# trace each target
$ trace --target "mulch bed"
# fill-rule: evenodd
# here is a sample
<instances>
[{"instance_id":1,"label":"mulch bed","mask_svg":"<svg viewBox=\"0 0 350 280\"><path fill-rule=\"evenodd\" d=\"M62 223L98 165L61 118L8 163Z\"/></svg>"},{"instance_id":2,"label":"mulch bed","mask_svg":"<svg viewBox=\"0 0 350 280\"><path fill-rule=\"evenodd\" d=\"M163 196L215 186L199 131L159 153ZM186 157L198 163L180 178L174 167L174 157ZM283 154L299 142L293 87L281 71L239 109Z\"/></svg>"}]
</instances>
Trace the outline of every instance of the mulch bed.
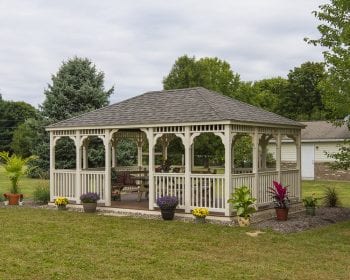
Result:
<instances>
[{"instance_id":1,"label":"mulch bed","mask_svg":"<svg viewBox=\"0 0 350 280\"><path fill-rule=\"evenodd\" d=\"M256 229L271 229L278 232L285 233L300 232L309 229L328 225L343 221L350 221L350 208L340 208L342 207L329 208L321 207L316 209L316 215L312 216L306 215L305 211L297 213L290 214L287 221L277 221L276 219L272 219L259 222L253 225Z\"/></svg>"}]
</instances>

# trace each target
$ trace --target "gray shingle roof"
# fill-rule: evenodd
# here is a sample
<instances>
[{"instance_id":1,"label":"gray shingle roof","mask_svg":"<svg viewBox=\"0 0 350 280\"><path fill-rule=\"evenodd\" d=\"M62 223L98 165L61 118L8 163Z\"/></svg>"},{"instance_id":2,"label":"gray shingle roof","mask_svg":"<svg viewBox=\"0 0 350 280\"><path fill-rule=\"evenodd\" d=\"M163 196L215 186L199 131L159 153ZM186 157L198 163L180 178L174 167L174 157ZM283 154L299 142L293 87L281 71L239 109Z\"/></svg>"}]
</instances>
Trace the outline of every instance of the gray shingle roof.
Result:
<instances>
[{"instance_id":1,"label":"gray shingle roof","mask_svg":"<svg viewBox=\"0 0 350 280\"><path fill-rule=\"evenodd\" d=\"M350 139L350 132L347 126L346 125L340 126L342 127L337 127L328 122L324 121L313 121L309 122L302 122L305 126L306 124L306 129L302 130L302 132L301 136L302 140L317 140L338 139Z\"/></svg>"},{"instance_id":2,"label":"gray shingle roof","mask_svg":"<svg viewBox=\"0 0 350 280\"><path fill-rule=\"evenodd\" d=\"M182 89L149 92L103 108L66 120L54 124L48 127L51 128L83 127L133 125L152 125L200 122L227 121L238 121L303 127L302 124L256 107L206 89L201 87Z\"/></svg>"}]
</instances>

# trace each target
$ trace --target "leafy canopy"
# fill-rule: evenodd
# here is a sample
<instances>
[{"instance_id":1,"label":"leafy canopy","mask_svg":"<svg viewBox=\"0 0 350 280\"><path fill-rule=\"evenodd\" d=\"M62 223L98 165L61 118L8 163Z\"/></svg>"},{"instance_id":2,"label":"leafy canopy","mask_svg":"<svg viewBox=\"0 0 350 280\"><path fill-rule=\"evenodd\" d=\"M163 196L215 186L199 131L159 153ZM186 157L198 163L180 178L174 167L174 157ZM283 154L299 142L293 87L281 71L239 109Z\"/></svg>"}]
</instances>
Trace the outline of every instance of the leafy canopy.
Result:
<instances>
[{"instance_id":1,"label":"leafy canopy","mask_svg":"<svg viewBox=\"0 0 350 280\"><path fill-rule=\"evenodd\" d=\"M318 25L318 29L321 35L319 39L305 39L308 43L325 47L326 49L323 53L328 72L328 76L321 84L324 93L323 96L323 100L326 107L331 110L333 119L343 118L350 113L350 0L330 0L329 4L320 5L318 11L314 11L313 13L317 19L321 21L321 25Z\"/></svg>"}]
</instances>

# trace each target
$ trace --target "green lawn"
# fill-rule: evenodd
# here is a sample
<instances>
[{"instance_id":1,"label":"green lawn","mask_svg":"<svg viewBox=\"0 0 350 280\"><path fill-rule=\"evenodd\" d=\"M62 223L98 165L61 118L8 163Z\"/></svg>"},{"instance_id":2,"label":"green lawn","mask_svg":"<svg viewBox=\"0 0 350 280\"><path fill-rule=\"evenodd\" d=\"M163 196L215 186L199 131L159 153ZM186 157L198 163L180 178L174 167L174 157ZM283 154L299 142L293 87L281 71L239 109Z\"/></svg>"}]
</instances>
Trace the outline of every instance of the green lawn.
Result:
<instances>
[{"instance_id":1,"label":"green lawn","mask_svg":"<svg viewBox=\"0 0 350 280\"><path fill-rule=\"evenodd\" d=\"M19 184L21 193L25 194L24 195L24 199L32 198L33 192L36 186L39 185L42 180L38 179L34 179L28 178L24 176L20 181ZM10 183L9 178L6 176L3 165L0 165L0 193L1 195L6 192L9 192L11 184Z\"/></svg>"},{"instance_id":2,"label":"green lawn","mask_svg":"<svg viewBox=\"0 0 350 280\"><path fill-rule=\"evenodd\" d=\"M302 193L303 197L312 195L312 193L315 193L315 196L321 198L323 195L324 190L326 186L334 187L338 191L340 199L342 206L349 207L350 207L350 182L346 181L303 181L302 184Z\"/></svg>"},{"instance_id":3,"label":"green lawn","mask_svg":"<svg viewBox=\"0 0 350 280\"><path fill-rule=\"evenodd\" d=\"M1 252L0 279L319 279L350 279L350 222L343 223L305 232L286 235L270 232L254 237L247 236L244 229L207 224L203 225L173 221L168 222L121 217L114 217L54 210L6 207L0 208L1 234L0 244Z\"/></svg>"}]
</instances>

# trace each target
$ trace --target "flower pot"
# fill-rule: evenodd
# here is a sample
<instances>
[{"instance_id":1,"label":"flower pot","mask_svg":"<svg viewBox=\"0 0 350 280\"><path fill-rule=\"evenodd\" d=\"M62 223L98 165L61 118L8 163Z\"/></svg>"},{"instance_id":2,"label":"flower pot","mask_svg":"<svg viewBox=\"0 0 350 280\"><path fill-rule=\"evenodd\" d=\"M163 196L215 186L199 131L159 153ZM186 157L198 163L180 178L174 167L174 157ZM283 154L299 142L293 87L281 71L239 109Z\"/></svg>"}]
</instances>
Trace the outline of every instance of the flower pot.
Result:
<instances>
[{"instance_id":1,"label":"flower pot","mask_svg":"<svg viewBox=\"0 0 350 280\"><path fill-rule=\"evenodd\" d=\"M206 217L199 217L195 216L195 223L202 224L206 223Z\"/></svg>"},{"instance_id":2,"label":"flower pot","mask_svg":"<svg viewBox=\"0 0 350 280\"><path fill-rule=\"evenodd\" d=\"M16 194L8 193L6 195L8 200L8 204L11 205L18 205L20 200L21 195L20 194Z\"/></svg>"},{"instance_id":3,"label":"flower pot","mask_svg":"<svg viewBox=\"0 0 350 280\"><path fill-rule=\"evenodd\" d=\"M68 209L67 208L66 205L57 205L57 209L60 211L64 211Z\"/></svg>"},{"instance_id":4,"label":"flower pot","mask_svg":"<svg viewBox=\"0 0 350 280\"><path fill-rule=\"evenodd\" d=\"M96 212L97 203L96 202L94 203L83 203L83 208L85 213L92 213Z\"/></svg>"},{"instance_id":5,"label":"flower pot","mask_svg":"<svg viewBox=\"0 0 350 280\"><path fill-rule=\"evenodd\" d=\"M175 209L161 209L161 213L163 220L172 220L174 219Z\"/></svg>"},{"instance_id":6,"label":"flower pot","mask_svg":"<svg viewBox=\"0 0 350 280\"><path fill-rule=\"evenodd\" d=\"M306 214L311 216L315 216L315 207L311 206L312 207L306 207Z\"/></svg>"},{"instance_id":7,"label":"flower pot","mask_svg":"<svg viewBox=\"0 0 350 280\"><path fill-rule=\"evenodd\" d=\"M276 219L280 221L286 221L288 218L288 214L289 208L275 208L276 212Z\"/></svg>"},{"instance_id":8,"label":"flower pot","mask_svg":"<svg viewBox=\"0 0 350 280\"><path fill-rule=\"evenodd\" d=\"M237 219L238 223L240 227L246 227L250 225L250 217L246 217L248 218L238 216Z\"/></svg>"}]
</instances>

